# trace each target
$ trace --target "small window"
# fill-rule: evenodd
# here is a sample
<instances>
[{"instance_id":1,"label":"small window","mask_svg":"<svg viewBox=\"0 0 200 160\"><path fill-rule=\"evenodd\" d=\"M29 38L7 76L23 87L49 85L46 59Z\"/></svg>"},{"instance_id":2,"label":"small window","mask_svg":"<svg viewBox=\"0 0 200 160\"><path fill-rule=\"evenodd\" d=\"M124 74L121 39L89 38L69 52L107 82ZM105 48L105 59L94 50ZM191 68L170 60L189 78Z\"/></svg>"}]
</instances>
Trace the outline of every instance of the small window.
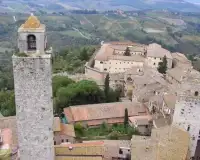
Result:
<instances>
[{"instance_id":1,"label":"small window","mask_svg":"<svg viewBox=\"0 0 200 160\"><path fill-rule=\"evenodd\" d=\"M188 125L187 131L191 130L190 129L190 125Z\"/></svg>"},{"instance_id":2,"label":"small window","mask_svg":"<svg viewBox=\"0 0 200 160\"><path fill-rule=\"evenodd\" d=\"M61 141L63 144L64 140L64 139L62 139Z\"/></svg>"},{"instance_id":3,"label":"small window","mask_svg":"<svg viewBox=\"0 0 200 160\"><path fill-rule=\"evenodd\" d=\"M56 145L56 141L54 141L54 145Z\"/></svg>"},{"instance_id":4,"label":"small window","mask_svg":"<svg viewBox=\"0 0 200 160\"><path fill-rule=\"evenodd\" d=\"M66 139L66 142L68 142L68 139Z\"/></svg>"},{"instance_id":5,"label":"small window","mask_svg":"<svg viewBox=\"0 0 200 160\"><path fill-rule=\"evenodd\" d=\"M103 64L102 60L100 63L101 64Z\"/></svg>"},{"instance_id":6,"label":"small window","mask_svg":"<svg viewBox=\"0 0 200 160\"><path fill-rule=\"evenodd\" d=\"M105 71L107 71L106 67L104 70Z\"/></svg>"},{"instance_id":7,"label":"small window","mask_svg":"<svg viewBox=\"0 0 200 160\"><path fill-rule=\"evenodd\" d=\"M157 57L153 58L156 59L156 58Z\"/></svg>"},{"instance_id":8,"label":"small window","mask_svg":"<svg viewBox=\"0 0 200 160\"><path fill-rule=\"evenodd\" d=\"M195 140L195 137L193 136L192 140Z\"/></svg>"},{"instance_id":9,"label":"small window","mask_svg":"<svg viewBox=\"0 0 200 160\"><path fill-rule=\"evenodd\" d=\"M123 153L122 149L119 149L119 154L123 154Z\"/></svg>"},{"instance_id":10,"label":"small window","mask_svg":"<svg viewBox=\"0 0 200 160\"><path fill-rule=\"evenodd\" d=\"M145 128L148 128L148 125L145 125Z\"/></svg>"},{"instance_id":11,"label":"small window","mask_svg":"<svg viewBox=\"0 0 200 160\"><path fill-rule=\"evenodd\" d=\"M146 86L146 84L143 85Z\"/></svg>"},{"instance_id":12,"label":"small window","mask_svg":"<svg viewBox=\"0 0 200 160\"><path fill-rule=\"evenodd\" d=\"M152 64L155 65L157 63Z\"/></svg>"},{"instance_id":13,"label":"small window","mask_svg":"<svg viewBox=\"0 0 200 160\"><path fill-rule=\"evenodd\" d=\"M199 94L197 90L195 93L195 96L198 96Z\"/></svg>"}]
</instances>

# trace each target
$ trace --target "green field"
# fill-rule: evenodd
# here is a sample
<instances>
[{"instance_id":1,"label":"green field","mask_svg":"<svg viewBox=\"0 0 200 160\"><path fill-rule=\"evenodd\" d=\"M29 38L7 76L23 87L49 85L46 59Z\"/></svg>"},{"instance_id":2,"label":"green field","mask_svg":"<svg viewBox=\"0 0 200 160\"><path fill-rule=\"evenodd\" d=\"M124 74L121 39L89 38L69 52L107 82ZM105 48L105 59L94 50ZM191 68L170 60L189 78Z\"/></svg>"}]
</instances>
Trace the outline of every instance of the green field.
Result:
<instances>
[{"instance_id":1,"label":"green field","mask_svg":"<svg viewBox=\"0 0 200 160\"><path fill-rule=\"evenodd\" d=\"M137 14L126 12L123 15L110 13L92 14L79 14L57 15L38 15L38 16L42 23L46 24L47 30L48 40L48 44L54 47L54 50L60 50L66 46L77 45L96 45L103 41L129 40L137 42L146 44L154 42L162 44L166 48L172 50L181 51L188 54L199 54L199 46L200 28L199 30L200 22L200 17L197 15L191 15L185 14L181 15L181 21L180 16L170 12L158 11L160 12L152 11L146 11L142 14ZM27 17L27 15L19 14L21 15L16 14L17 22L14 22L12 15L0 15L0 44L1 50L9 49L15 47L17 43L17 29L24 21ZM178 24L184 21L185 25L180 25ZM177 25L172 24L172 22L177 22Z\"/></svg>"}]
</instances>

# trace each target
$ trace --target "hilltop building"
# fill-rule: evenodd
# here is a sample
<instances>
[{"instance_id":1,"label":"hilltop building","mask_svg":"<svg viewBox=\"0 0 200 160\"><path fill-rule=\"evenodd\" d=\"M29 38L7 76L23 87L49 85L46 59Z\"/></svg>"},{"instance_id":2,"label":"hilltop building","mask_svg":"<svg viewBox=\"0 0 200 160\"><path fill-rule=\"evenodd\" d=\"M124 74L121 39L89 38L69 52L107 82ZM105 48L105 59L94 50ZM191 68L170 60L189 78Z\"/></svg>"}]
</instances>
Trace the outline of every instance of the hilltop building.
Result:
<instances>
[{"instance_id":1,"label":"hilltop building","mask_svg":"<svg viewBox=\"0 0 200 160\"><path fill-rule=\"evenodd\" d=\"M32 14L25 23L21 25L18 31L18 41L19 53L15 53L12 58L13 62L14 83L15 91L16 113L17 120L18 142L21 160L48 160L54 160L54 152L53 129L53 111L52 88L51 58L51 55L45 53L46 49L47 40L46 35L46 29L44 24L41 24L39 20Z\"/></svg>"}]
</instances>

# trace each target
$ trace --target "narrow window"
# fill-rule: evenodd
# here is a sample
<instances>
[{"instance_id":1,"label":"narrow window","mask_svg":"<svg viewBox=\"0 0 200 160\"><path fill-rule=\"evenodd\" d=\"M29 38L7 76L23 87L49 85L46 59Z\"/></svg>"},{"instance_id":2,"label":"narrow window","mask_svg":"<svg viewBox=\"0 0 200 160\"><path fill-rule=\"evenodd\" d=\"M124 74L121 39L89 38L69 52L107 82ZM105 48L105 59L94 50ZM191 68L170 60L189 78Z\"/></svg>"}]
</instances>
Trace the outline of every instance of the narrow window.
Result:
<instances>
[{"instance_id":1,"label":"narrow window","mask_svg":"<svg viewBox=\"0 0 200 160\"><path fill-rule=\"evenodd\" d=\"M187 131L191 130L190 129L190 125L188 125Z\"/></svg>"},{"instance_id":2,"label":"narrow window","mask_svg":"<svg viewBox=\"0 0 200 160\"><path fill-rule=\"evenodd\" d=\"M27 40L28 50L36 50L36 36L34 35L28 35Z\"/></svg>"},{"instance_id":3,"label":"narrow window","mask_svg":"<svg viewBox=\"0 0 200 160\"><path fill-rule=\"evenodd\" d=\"M123 154L123 153L122 149L119 149L119 154Z\"/></svg>"},{"instance_id":4,"label":"narrow window","mask_svg":"<svg viewBox=\"0 0 200 160\"><path fill-rule=\"evenodd\" d=\"M56 141L54 141L54 145L56 145Z\"/></svg>"},{"instance_id":5,"label":"narrow window","mask_svg":"<svg viewBox=\"0 0 200 160\"><path fill-rule=\"evenodd\" d=\"M61 140L63 144L64 140L64 139Z\"/></svg>"},{"instance_id":6,"label":"narrow window","mask_svg":"<svg viewBox=\"0 0 200 160\"><path fill-rule=\"evenodd\" d=\"M195 93L195 96L199 96L197 95L199 94L197 90Z\"/></svg>"}]
</instances>

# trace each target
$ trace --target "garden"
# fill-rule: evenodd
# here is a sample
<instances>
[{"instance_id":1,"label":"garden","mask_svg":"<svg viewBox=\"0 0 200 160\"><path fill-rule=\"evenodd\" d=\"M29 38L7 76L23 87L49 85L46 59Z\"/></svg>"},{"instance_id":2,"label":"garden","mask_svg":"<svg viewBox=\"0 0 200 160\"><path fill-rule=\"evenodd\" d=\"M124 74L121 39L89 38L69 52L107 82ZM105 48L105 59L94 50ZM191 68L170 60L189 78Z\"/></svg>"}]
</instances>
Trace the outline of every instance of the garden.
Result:
<instances>
[{"instance_id":1,"label":"garden","mask_svg":"<svg viewBox=\"0 0 200 160\"><path fill-rule=\"evenodd\" d=\"M75 127L76 137L81 140L93 140L100 139L117 140L130 140L132 137L132 135L139 135L139 132L133 127L131 127L128 123L127 125L123 124L117 124L109 125L104 122L100 126L92 127L85 127L80 123L75 124Z\"/></svg>"}]
</instances>

